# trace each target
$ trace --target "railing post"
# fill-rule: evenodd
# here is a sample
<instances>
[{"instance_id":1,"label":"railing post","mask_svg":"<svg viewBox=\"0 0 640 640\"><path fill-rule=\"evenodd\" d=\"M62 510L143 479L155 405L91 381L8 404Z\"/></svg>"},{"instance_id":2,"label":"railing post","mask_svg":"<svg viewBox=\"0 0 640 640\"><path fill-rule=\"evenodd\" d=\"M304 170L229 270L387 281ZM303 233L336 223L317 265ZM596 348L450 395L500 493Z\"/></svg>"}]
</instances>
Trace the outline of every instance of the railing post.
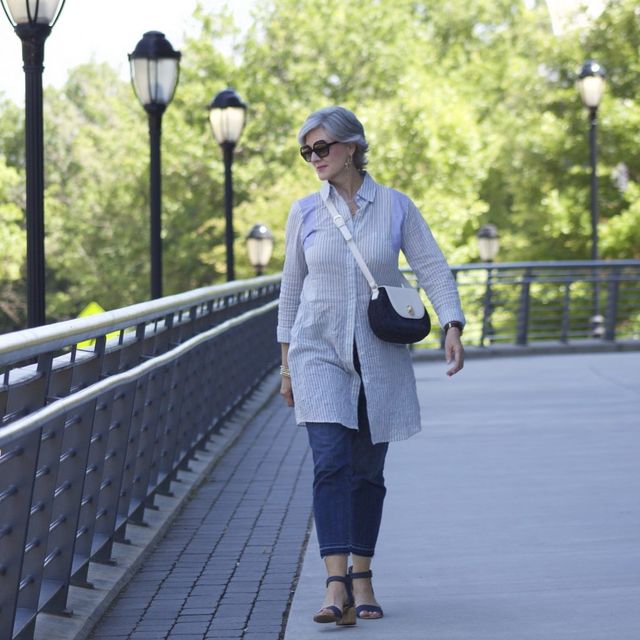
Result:
<instances>
[{"instance_id":1,"label":"railing post","mask_svg":"<svg viewBox=\"0 0 640 640\"><path fill-rule=\"evenodd\" d=\"M127 438L124 444L124 466L121 472L118 504L117 509L118 518L138 525L144 524L142 519L143 509L135 510L136 505L132 503L133 497L133 489L135 482L135 473L138 460L140 454L139 447L141 431L143 424L145 398L147 394L148 375L138 379L136 383L132 388L133 402L127 428ZM125 526L116 529L115 542L125 542ZM135 516L132 520L132 511L135 511Z\"/></svg>"},{"instance_id":2,"label":"railing post","mask_svg":"<svg viewBox=\"0 0 640 640\"><path fill-rule=\"evenodd\" d=\"M608 283L607 304L605 322L605 332L604 339L610 341L615 341L616 331L617 313L619 293L620 279L620 273L618 269L614 269Z\"/></svg>"},{"instance_id":3,"label":"railing post","mask_svg":"<svg viewBox=\"0 0 640 640\"><path fill-rule=\"evenodd\" d=\"M570 291L572 283L571 280L567 280L565 284L562 313L560 337L560 342L564 343L568 343L570 320Z\"/></svg>"},{"instance_id":4,"label":"railing post","mask_svg":"<svg viewBox=\"0 0 640 640\"><path fill-rule=\"evenodd\" d=\"M0 638L8 640L12 638L14 628L24 629L32 634L35 621L35 611L32 620L19 619L17 608L24 563L27 538L42 430L37 430L18 440L9 448L5 448L0 455L0 470L7 483L0 486Z\"/></svg>"},{"instance_id":5,"label":"railing post","mask_svg":"<svg viewBox=\"0 0 640 640\"><path fill-rule=\"evenodd\" d=\"M179 438L181 407L184 396L183 389L185 382L185 358L179 358L171 363L167 376L168 388L166 394L167 401L165 405L165 427L163 433L159 463L159 468L161 479L158 486L157 493L161 495L171 496L171 482L177 480L177 461L180 457L178 448Z\"/></svg>"},{"instance_id":6,"label":"railing post","mask_svg":"<svg viewBox=\"0 0 640 640\"><path fill-rule=\"evenodd\" d=\"M530 303L530 286L532 278L532 270L528 267L523 275L518 318L516 344L523 346L526 346L528 341L528 330Z\"/></svg>"},{"instance_id":7,"label":"railing post","mask_svg":"<svg viewBox=\"0 0 640 640\"><path fill-rule=\"evenodd\" d=\"M52 585L56 585L55 591L50 591L48 601L42 610L59 615L69 615L67 608L68 594L73 565L78 528L87 473L87 463L91 443L92 427L96 404L95 399L80 408L78 412L69 415L60 434L63 443L57 470L55 495L52 514L54 518L50 527L44 573L44 580Z\"/></svg>"},{"instance_id":8,"label":"railing post","mask_svg":"<svg viewBox=\"0 0 640 640\"><path fill-rule=\"evenodd\" d=\"M487 271L486 287L483 302L483 318L480 342L480 346L485 346L485 340L488 336L490 344L492 340L491 313L492 315L492 296L493 272L492 268L488 268Z\"/></svg>"},{"instance_id":9,"label":"railing post","mask_svg":"<svg viewBox=\"0 0 640 640\"><path fill-rule=\"evenodd\" d=\"M71 584L88 588L93 586L88 580L89 561L101 542L110 544L106 535L95 535L98 516L98 504L100 495L109 434L109 427L111 419L112 394L109 393L97 399L93 406L93 414L90 427L91 433L91 438L79 518L78 522L74 552L74 567L75 571L71 578Z\"/></svg>"},{"instance_id":10,"label":"railing post","mask_svg":"<svg viewBox=\"0 0 640 640\"><path fill-rule=\"evenodd\" d=\"M144 399L144 406L141 411L142 417L133 482L131 489L131 499L135 507L130 513L129 520L134 524L143 524L144 509L153 507L153 495L149 496L150 483L155 461L155 456L160 440L159 430L163 424L159 419L166 368L151 373L147 380Z\"/></svg>"},{"instance_id":11,"label":"railing post","mask_svg":"<svg viewBox=\"0 0 640 640\"><path fill-rule=\"evenodd\" d=\"M98 508L96 516L96 534L105 538L105 542L98 553L94 556L94 560L103 563L111 563L111 554L114 541L124 542L124 526L126 522L118 513L121 487L123 481L130 428L137 383L133 381L118 390L112 391L111 412L111 422L108 428L107 445L103 468L103 476L98 499Z\"/></svg>"}]
</instances>

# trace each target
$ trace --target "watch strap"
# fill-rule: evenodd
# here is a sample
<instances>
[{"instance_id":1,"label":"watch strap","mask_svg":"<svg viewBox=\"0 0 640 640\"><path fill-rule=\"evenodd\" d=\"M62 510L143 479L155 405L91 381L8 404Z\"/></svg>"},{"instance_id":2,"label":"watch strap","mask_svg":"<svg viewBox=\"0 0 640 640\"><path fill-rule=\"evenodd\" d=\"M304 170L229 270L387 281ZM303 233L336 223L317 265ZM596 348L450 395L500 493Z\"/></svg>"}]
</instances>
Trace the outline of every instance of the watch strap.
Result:
<instances>
[{"instance_id":1,"label":"watch strap","mask_svg":"<svg viewBox=\"0 0 640 640\"><path fill-rule=\"evenodd\" d=\"M461 336L462 335L464 328L464 326L462 322L455 320L447 322L443 327L444 333L446 335L449 329L453 327L457 327L460 331Z\"/></svg>"}]
</instances>

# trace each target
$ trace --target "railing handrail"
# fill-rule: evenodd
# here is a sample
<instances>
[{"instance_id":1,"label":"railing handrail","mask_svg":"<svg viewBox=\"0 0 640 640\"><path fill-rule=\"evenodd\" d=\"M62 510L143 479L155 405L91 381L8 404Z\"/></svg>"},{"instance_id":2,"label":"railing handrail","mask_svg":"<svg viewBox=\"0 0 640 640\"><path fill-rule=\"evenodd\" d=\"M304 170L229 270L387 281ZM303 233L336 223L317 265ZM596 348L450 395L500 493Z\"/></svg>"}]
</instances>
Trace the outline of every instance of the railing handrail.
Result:
<instances>
[{"instance_id":1,"label":"railing handrail","mask_svg":"<svg viewBox=\"0 0 640 640\"><path fill-rule=\"evenodd\" d=\"M144 302L86 317L64 321L49 325L17 331L0 335L0 367L8 363L12 352L19 348L24 359L35 356L43 349L49 351L64 347L74 342L81 342L101 334L116 331L194 306L210 300L242 292L253 286L262 286L279 283L282 273L271 275L205 287L151 301ZM534 268L539 269L613 267L640 266L640 259L617 259L615 260L572 260L562 261L486 262L470 263L450 266L454 272L493 269L497 270ZM409 267L404 267L402 271L411 271Z\"/></svg>"},{"instance_id":2,"label":"railing handrail","mask_svg":"<svg viewBox=\"0 0 640 640\"><path fill-rule=\"evenodd\" d=\"M207 341L245 322L270 311L278 306L278 301L274 300L256 309L247 312L228 320L209 330L195 336L166 352L132 368L104 379L25 416L0 429L0 449L17 437L22 437L41 427L46 423L95 398L106 392L133 381L150 372L167 364Z\"/></svg>"},{"instance_id":3,"label":"railing handrail","mask_svg":"<svg viewBox=\"0 0 640 640\"><path fill-rule=\"evenodd\" d=\"M609 260L573 260L551 261L533 261L511 262L486 262L468 263L450 266L453 271L465 271L495 269L499 270L508 269L525 269L529 268L544 269L556 269L565 267L570 268L599 268L616 267L635 266L640 267L640 259L613 259Z\"/></svg>"},{"instance_id":4,"label":"railing handrail","mask_svg":"<svg viewBox=\"0 0 640 640\"><path fill-rule=\"evenodd\" d=\"M144 302L86 317L0 335L0 367L16 361L32 358L46 351L60 350L70 345L157 319L206 302L245 292L252 287L276 285L280 282L282 273L203 287L164 298ZM496 271L536 269L536 270L613 268L640 267L640 259L617 259L609 260L524 261L520 262L483 262L451 265L452 272L486 271L490 269ZM410 267L403 267L401 271L410 272Z\"/></svg>"},{"instance_id":5,"label":"railing handrail","mask_svg":"<svg viewBox=\"0 0 640 640\"><path fill-rule=\"evenodd\" d=\"M19 348L22 358L26 359L37 355L42 351L51 351L107 333L123 329L209 301L242 292L254 286L266 286L279 283L281 275L277 274L199 288L183 293L140 303L94 315L0 335L0 367L15 359L12 355Z\"/></svg>"}]
</instances>

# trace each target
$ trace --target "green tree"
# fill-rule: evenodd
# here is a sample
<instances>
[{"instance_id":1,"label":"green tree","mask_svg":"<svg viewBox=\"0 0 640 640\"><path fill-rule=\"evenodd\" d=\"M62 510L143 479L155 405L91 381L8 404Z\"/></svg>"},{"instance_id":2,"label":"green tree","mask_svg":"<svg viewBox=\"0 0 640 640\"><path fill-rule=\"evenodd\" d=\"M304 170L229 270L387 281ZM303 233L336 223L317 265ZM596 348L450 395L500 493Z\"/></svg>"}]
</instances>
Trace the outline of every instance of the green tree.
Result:
<instances>
[{"instance_id":1,"label":"green tree","mask_svg":"<svg viewBox=\"0 0 640 640\"><path fill-rule=\"evenodd\" d=\"M118 78L113 70L106 65L89 64L76 68L61 91L48 90L45 126L47 133L45 150L47 173L46 207L47 313L51 320L77 315L87 303L94 300L107 309L144 300L148 295L148 232L147 183L148 145L144 145L146 133L140 107L132 97L130 87Z\"/></svg>"},{"instance_id":2,"label":"green tree","mask_svg":"<svg viewBox=\"0 0 640 640\"><path fill-rule=\"evenodd\" d=\"M500 260L588 258L590 253L589 176L586 114L574 86L576 71L585 59L593 57L606 67L609 79L599 121L601 246L604 257L638 257L640 253L640 158L635 139L640 126L640 111L635 94L640 74L640 30L636 6L631 0L610 0L604 13L589 27L554 38L544 2L513 0L372 0L362 3L329 0L319 5L309 0L258 0L249 32L240 34L226 9L207 13L201 6L194 14L198 28L184 43L179 87L163 119L162 157L163 193L164 289L167 295L225 279L223 155L209 132L207 106L218 91L232 85L249 105L247 124L233 160L237 277L254 275L245 255L244 236L257 221L270 225L277 240L271 270L283 264L283 229L291 202L319 187L312 170L298 157L296 131L310 112L331 103L354 109L365 125L370 143L369 170L375 179L406 192L419 205L451 262L477 260L475 232L485 221L497 224L501 235ZM74 69L63 89L48 89L45 95L46 225L48 317L51 321L75 316L91 299L110 309L149 298L148 134L145 115L128 84L106 65L90 63ZM24 323L24 158L21 108L0 101L0 296L0 330L13 329ZM232 52L223 52L221 42L235 42Z\"/></svg>"},{"instance_id":3,"label":"green tree","mask_svg":"<svg viewBox=\"0 0 640 640\"><path fill-rule=\"evenodd\" d=\"M26 307L24 301L23 273L25 266L25 248L23 239L24 231L22 220L20 184L20 176L15 169L6 165L4 159L0 156L0 254L2 258L0 262L0 326L6 325L10 329L18 328L23 324L26 313Z\"/></svg>"}]
</instances>

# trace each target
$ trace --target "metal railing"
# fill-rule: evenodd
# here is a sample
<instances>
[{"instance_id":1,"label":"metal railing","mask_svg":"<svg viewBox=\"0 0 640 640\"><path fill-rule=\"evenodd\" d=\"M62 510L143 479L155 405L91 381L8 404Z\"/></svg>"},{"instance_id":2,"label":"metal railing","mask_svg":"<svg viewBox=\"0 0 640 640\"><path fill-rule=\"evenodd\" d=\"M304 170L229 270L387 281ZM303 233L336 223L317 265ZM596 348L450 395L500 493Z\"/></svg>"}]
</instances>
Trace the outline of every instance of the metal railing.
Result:
<instances>
[{"instance_id":1,"label":"metal railing","mask_svg":"<svg viewBox=\"0 0 640 640\"><path fill-rule=\"evenodd\" d=\"M459 289L467 321L464 344L483 346L506 344L525 346L534 343L552 343L567 344L585 341L640 341L640 260L613 260L609 261L575 261L466 264L452 267ZM443 337L436 331L418 346L425 348L439 348Z\"/></svg>"},{"instance_id":2,"label":"metal railing","mask_svg":"<svg viewBox=\"0 0 640 640\"><path fill-rule=\"evenodd\" d=\"M280 276L275 275L198 290L86 318L0 336L0 639L32 639L37 612L64 613L70 584L87 586L89 562L110 562L113 543L124 540L126 524L141 524L146 507L153 507L154 495L168 493L172 481L197 450L277 363L279 356L275 336ZM570 342L577 340L640 340L640 260L625 261L474 264L453 267L467 316L466 345L523 344L538 341ZM420 347L441 347L442 334L435 330ZM593 327L595 311L603 310L601 326Z\"/></svg>"},{"instance_id":3,"label":"metal railing","mask_svg":"<svg viewBox=\"0 0 640 640\"><path fill-rule=\"evenodd\" d=\"M279 356L275 337L279 275L207 288L79 320L0 336L0 599L0 639L32 639L38 612L65 614L69 585L87 586L89 562L109 562L114 541L124 541L126 524L142 524L144 508L153 507L154 495L170 492L170 484L199 448L277 363Z\"/></svg>"}]
</instances>

